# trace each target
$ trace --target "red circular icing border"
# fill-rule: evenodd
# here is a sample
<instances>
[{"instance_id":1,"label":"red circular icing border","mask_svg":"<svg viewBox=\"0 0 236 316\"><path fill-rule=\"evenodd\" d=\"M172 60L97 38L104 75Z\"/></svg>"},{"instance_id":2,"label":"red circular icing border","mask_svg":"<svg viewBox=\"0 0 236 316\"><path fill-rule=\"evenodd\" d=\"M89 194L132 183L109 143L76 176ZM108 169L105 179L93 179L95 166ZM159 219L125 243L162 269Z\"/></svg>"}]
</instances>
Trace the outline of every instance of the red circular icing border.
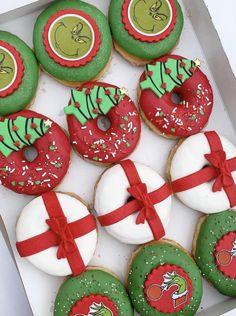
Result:
<instances>
[{"instance_id":1,"label":"red circular icing border","mask_svg":"<svg viewBox=\"0 0 236 316\"><path fill-rule=\"evenodd\" d=\"M16 77L12 84L6 89L2 91L0 91L0 97L5 97L11 94L18 88L22 81L24 74L24 66L23 61L18 51L12 46L8 43L1 40L0 41L0 46L3 47L11 53L15 59L15 61L17 66L16 73L17 71Z\"/></svg>"},{"instance_id":2,"label":"red circular icing border","mask_svg":"<svg viewBox=\"0 0 236 316\"><path fill-rule=\"evenodd\" d=\"M166 265L161 265L151 271L151 272L147 277L144 286L144 293L145 297L149 304L151 306L155 309L163 313L172 313L177 312L183 309L190 303L192 295L192 284L191 280L186 272L181 268L177 266L173 265L169 265L165 264ZM186 294L174 300L172 296L178 289L178 285L174 284L167 289L162 289L161 287L164 281L164 275L169 272L176 272L177 274L185 279L187 285ZM157 295L157 298L150 299L150 289L156 287L154 294Z\"/></svg>"},{"instance_id":3,"label":"red circular icing border","mask_svg":"<svg viewBox=\"0 0 236 316\"><path fill-rule=\"evenodd\" d=\"M128 15L128 10L130 3L133 0L124 0L124 3L122 9L122 21L125 27L129 34L135 38L143 42L157 42L167 37L174 28L177 18L177 12L174 0L165 0L168 1L172 9L172 20L168 28L163 32L157 35L149 36L144 35L139 32L135 30L130 21Z\"/></svg>"},{"instance_id":4,"label":"red circular icing border","mask_svg":"<svg viewBox=\"0 0 236 316\"><path fill-rule=\"evenodd\" d=\"M115 304L110 300L109 300L107 296L97 295L91 295L89 296L84 297L80 300L76 301L75 305L73 306L69 315L69 316L84 315L89 315L89 310L91 306L93 303L100 304L101 302L108 308L109 308L113 315L114 316L119 316Z\"/></svg>"},{"instance_id":5,"label":"red circular icing border","mask_svg":"<svg viewBox=\"0 0 236 316\"><path fill-rule=\"evenodd\" d=\"M225 276L230 278L231 279L236 279L236 243L234 247L234 241L236 242L236 232L228 232L230 233L224 235L218 242L216 245L214 254L215 260L218 270L220 270ZM234 250L235 255L231 255Z\"/></svg>"},{"instance_id":6,"label":"red circular icing border","mask_svg":"<svg viewBox=\"0 0 236 316\"><path fill-rule=\"evenodd\" d=\"M65 10L61 10L51 16L47 22L44 29L43 36L43 40L45 48L49 56L57 63L63 66L70 67L78 67L84 65L92 60L96 55L100 47L100 32L98 27L95 21L88 15L82 11L74 9L67 9ZM82 17L86 19L92 27L94 32L94 43L93 47L88 55L82 58L77 61L76 60L70 61L64 59L55 54L53 50L51 48L48 37L48 34L50 27L55 20L60 17L67 14L75 14Z\"/></svg>"}]
</instances>

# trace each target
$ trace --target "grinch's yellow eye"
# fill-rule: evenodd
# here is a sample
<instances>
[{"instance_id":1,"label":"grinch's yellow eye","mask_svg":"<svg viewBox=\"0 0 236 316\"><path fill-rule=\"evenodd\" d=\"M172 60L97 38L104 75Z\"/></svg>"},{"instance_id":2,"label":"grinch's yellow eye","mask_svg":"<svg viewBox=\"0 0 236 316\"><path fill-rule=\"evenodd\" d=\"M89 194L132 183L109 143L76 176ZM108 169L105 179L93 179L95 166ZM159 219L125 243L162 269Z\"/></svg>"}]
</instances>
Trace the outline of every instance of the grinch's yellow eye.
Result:
<instances>
[{"instance_id":1,"label":"grinch's yellow eye","mask_svg":"<svg viewBox=\"0 0 236 316\"><path fill-rule=\"evenodd\" d=\"M72 30L71 33L74 35L78 34L79 28L77 24Z\"/></svg>"},{"instance_id":2,"label":"grinch's yellow eye","mask_svg":"<svg viewBox=\"0 0 236 316\"><path fill-rule=\"evenodd\" d=\"M152 12L156 12L157 8L157 2L155 3L150 7L150 11Z\"/></svg>"},{"instance_id":3,"label":"grinch's yellow eye","mask_svg":"<svg viewBox=\"0 0 236 316\"><path fill-rule=\"evenodd\" d=\"M2 69L0 69L0 74L8 74L8 72L6 70Z\"/></svg>"}]
</instances>

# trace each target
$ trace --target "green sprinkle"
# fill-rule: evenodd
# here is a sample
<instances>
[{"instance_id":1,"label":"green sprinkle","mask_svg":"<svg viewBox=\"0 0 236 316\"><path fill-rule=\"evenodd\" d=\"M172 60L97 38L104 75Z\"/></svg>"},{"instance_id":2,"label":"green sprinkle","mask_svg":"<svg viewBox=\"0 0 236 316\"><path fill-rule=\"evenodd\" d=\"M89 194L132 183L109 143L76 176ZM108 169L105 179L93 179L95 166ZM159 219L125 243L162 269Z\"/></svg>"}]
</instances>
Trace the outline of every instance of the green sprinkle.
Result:
<instances>
[{"instance_id":1,"label":"green sprinkle","mask_svg":"<svg viewBox=\"0 0 236 316\"><path fill-rule=\"evenodd\" d=\"M22 181L20 182L19 183L20 186L24 186L24 183L26 183Z\"/></svg>"},{"instance_id":2,"label":"green sprinkle","mask_svg":"<svg viewBox=\"0 0 236 316\"><path fill-rule=\"evenodd\" d=\"M55 164L56 169L57 168L60 168L62 165L62 163L59 163Z\"/></svg>"},{"instance_id":3,"label":"green sprinkle","mask_svg":"<svg viewBox=\"0 0 236 316\"><path fill-rule=\"evenodd\" d=\"M205 113L202 108L201 110L200 108L199 112L201 116L202 114L202 117Z\"/></svg>"},{"instance_id":4,"label":"green sprinkle","mask_svg":"<svg viewBox=\"0 0 236 316\"><path fill-rule=\"evenodd\" d=\"M96 147L95 143L94 145L93 143L91 146L92 149L95 149Z\"/></svg>"},{"instance_id":5,"label":"green sprinkle","mask_svg":"<svg viewBox=\"0 0 236 316\"><path fill-rule=\"evenodd\" d=\"M122 130L125 126L125 124L120 124L120 128L122 128Z\"/></svg>"},{"instance_id":6,"label":"green sprinkle","mask_svg":"<svg viewBox=\"0 0 236 316\"><path fill-rule=\"evenodd\" d=\"M133 129L133 133L136 133L137 129L135 126Z\"/></svg>"},{"instance_id":7,"label":"green sprinkle","mask_svg":"<svg viewBox=\"0 0 236 316\"><path fill-rule=\"evenodd\" d=\"M130 147L131 146L129 142L126 142L126 147Z\"/></svg>"},{"instance_id":8,"label":"green sprinkle","mask_svg":"<svg viewBox=\"0 0 236 316\"><path fill-rule=\"evenodd\" d=\"M48 148L52 151L56 150L55 149L55 146L52 145Z\"/></svg>"},{"instance_id":9,"label":"green sprinkle","mask_svg":"<svg viewBox=\"0 0 236 316\"><path fill-rule=\"evenodd\" d=\"M95 161L98 161L98 157L96 156L95 155L92 159Z\"/></svg>"},{"instance_id":10,"label":"green sprinkle","mask_svg":"<svg viewBox=\"0 0 236 316\"><path fill-rule=\"evenodd\" d=\"M128 121L128 116L124 116L123 119L126 121Z\"/></svg>"},{"instance_id":11,"label":"green sprinkle","mask_svg":"<svg viewBox=\"0 0 236 316\"><path fill-rule=\"evenodd\" d=\"M12 181L11 183L13 187L14 186L16 185L16 181Z\"/></svg>"},{"instance_id":12,"label":"green sprinkle","mask_svg":"<svg viewBox=\"0 0 236 316\"><path fill-rule=\"evenodd\" d=\"M175 132L175 128L171 128L171 132Z\"/></svg>"},{"instance_id":13,"label":"green sprinkle","mask_svg":"<svg viewBox=\"0 0 236 316\"><path fill-rule=\"evenodd\" d=\"M34 183L37 185L41 184L41 181L39 180L35 181Z\"/></svg>"},{"instance_id":14,"label":"green sprinkle","mask_svg":"<svg viewBox=\"0 0 236 316\"><path fill-rule=\"evenodd\" d=\"M106 144L103 143L102 146L102 148L106 148L107 147Z\"/></svg>"},{"instance_id":15,"label":"green sprinkle","mask_svg":"<svg viewBox=\"0 0 236 316\"><path fill-rule=\"evenodd\" d=\"M190 120L196 120L196 115L194 114L190 116Z\"/></svg>"},{"instance_id":16,"label":"green sprinkle","mask_svg":"<svg viewBox=\"0 0 236 316\"><path fill-rule=\"evenodd\" d=\"M159 116L162 116L160 117L164 116L164 114L161 110L161 112L159 112Z\"/></svg>"},{"instance_id":17,"label":"green sprinkle","mask_svg":"<svg viewBox=\"0 0 236 316\"><path fill-rule=\"evenodd\" d=\"M7 167L3 167L2 170L2 171L7 172Z\"/></svg>"},{"instance_id":18,"label":"green sprinkle","mask_svg":"<svg viewBox=\"0 0 236 316\"><path fill-rule=\"evenodd\" d=\"M201 94L201 90L198 89L197 91L197 95L200 95Z\"/></svg>"}]
</instances>

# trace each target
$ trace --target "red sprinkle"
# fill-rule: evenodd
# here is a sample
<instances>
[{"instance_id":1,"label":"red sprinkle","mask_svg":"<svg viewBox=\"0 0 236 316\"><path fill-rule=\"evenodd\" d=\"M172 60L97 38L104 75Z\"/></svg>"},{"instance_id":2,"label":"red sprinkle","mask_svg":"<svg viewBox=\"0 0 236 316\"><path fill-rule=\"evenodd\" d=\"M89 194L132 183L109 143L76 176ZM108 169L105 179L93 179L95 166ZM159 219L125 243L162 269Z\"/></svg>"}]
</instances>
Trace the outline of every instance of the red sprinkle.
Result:
<instances>
[{"instance_id":1,"label":"red sprinkle","mask_svg":"<svg viewBox=\"0 0 236 316\"><path fill-rule=\"evenodd\" d=\"M96 101L99 105L100 104L102 103L102 99L101 98L97 98Z\"/></svg>"},{"instance_id":2,"label":"red sprinkle","mask_svg":"<svg viewBox=\"0 0 236 316\"><path fill-rule=\"evenodd\" d=\"M19 141L15 141L14 144L14 146L19 147L20 146L20 142Z\"/></svg>"},{"instance_id":3,"label":"red sprinkle","mask_svg":"<svg viewBox=\"0 0 236 316\"><path fill-rule=\"evenodd\" d=\"M149 70L147 73L147 75L151 77L153 74L153 72Z\"/></svg>"},{"instance_id":4,"label":"red sprinkle","mask_svg":"<svg viewBox=\"0 0 236 316\"><path fill-rule=\"evenodd\" d=\"M4 138L1 134L0 136L0 141L3 141L4 139Z\"/></svg>"},{"instance_id":5,"label":"red sprinkle","mask_svg":"<svg viewBox=\"0 0 236 316\"><path fill-rule=\"evenodd\" d=\"M110 90L107 90L106 88L105 93L106 95L110 95L111 94Z\"/></svg>"},{"instance_id":6,"label":"red sprinkle","mask_svg":"<svg viewBox=\"0 0 236 316\"><path fill-rule=\"evenodd\" d=\"M18 127L15 125L12 126L12 131L18 131Z\"/></svg>"},{"instance_id":7,"label":"red sprinkle","mask_svg":"<svg viewBox=\"0 0 236 316\"><path fill-rule=\"evenodd\" d=\"M80 104L77 102L74 103L74 104L76 108L80 108Z\"/></svg>"},{"instance_id":8,"label":"red sprinkle","mask_svg":"<svg viewBox=\"0 0 236 316\"><path fill-rule=\"evenodd\" d=\"M168 67L165 71L166 74L170 74L171 73L171 69L169 68Z\"/></svg>"},{"instance_id":9,"label":"red sprinkle","mask_svg":"<svg viewBox=\"0 0 236 316\"><path fill-rule=\"evenodd\" d=\"M31 136L30 134L26 134L25 137L26 140L30 140Z\"/></svg>"},{"instance_id":10,"label":"red sprinkle","mask_svg":"<svg viewBox=\"0 0 236 316\"><path fill-rule=\"evenodd\" d=\"M90 93L90 89L86 89L85 93L86 95L90 95L91 91Z\"/></svg>"},{"instance_id":11,"label":"red sprinkle","mask_svg":"<svg viewBox=\"0 0 236 316\"><path fill-rule=\"evenodd\" d=\"M93 113L98 114L98 110L99 109L95 108L93 109Z\"/></svg>"},{"instance_id":12,"label":"red sprinkle","mask_svg":"<svg viewBox=\"0 0 236 316\"><path fill-rule=\"evenodd\" d=\"M161 85L162 88L165 89L166 89L166 83L164 81Z\"/></svg>"},{"instance_id":13,"label":"red sprinkle","mask_svg":"<svg viewBox=\"0 0 236 316\"><path fill-rule=\"evenodd\" d=\"M176 77L180 80L182 80L183 76L184 75L180 74Z\"/></svg>"},{"instance_id":14,"label":"red sprinkle","mask_svg":"<svg viewBox=\"0 0 236 316\"><path fill-rule=\"evenodd\" d=\"M32 122L31 127L32 129L36 129L37 128L37 124L33 123Z\"/></svg>"},{"instance_id":15,"label":"red sprinkle","mask_svg":"<svg viewBox=\"0 0 236 316\"><path fill-rule=\"evenodd\" d=\"M180 65L180 67L185 67L187 65L183 62L181 62Z\"/></svg>"}]
</instances>

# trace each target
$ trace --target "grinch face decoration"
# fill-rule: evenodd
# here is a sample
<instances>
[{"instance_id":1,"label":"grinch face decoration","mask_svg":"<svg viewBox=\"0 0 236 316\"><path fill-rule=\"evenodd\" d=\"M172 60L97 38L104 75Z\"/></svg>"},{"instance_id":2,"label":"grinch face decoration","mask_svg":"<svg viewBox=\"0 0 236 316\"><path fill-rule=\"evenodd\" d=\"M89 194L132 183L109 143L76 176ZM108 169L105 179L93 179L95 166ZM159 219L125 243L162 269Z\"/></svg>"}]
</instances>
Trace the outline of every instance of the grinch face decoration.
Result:
<instances>
[{"instance_id":1,"label":"grinch face decoration","mask_svg":"<svg viewBox=\"0 0 236 316\"><path fill-rule=\"evenodd\" d=\"M91 58L95 56L100 44L99 30L94 20L83 12L76 10L69 9L67 10L63 10L58 12L51 17L45 27L44 34L44 43L49 56L53 58L56 62L68 67L77 67L86 63L91 60Z\"/></svg>"},{"instance_id":2,"label":"grinch face decoration","mask_svg":"<svg viewBox=\"0 0 236 316\"><path fill-rule=\"evenodd\" d=\"M157 41L167 36L173 28L175 23L176 17L176 11L174 3L172 0L128 0L124 2L123 11L123 21L129 33L134 36L134 37L143 41Z\"/></svg>"},{"instance_id":3,"label":"grinch face decoration","mask_svg":"<svg viewBox=\"0 0 236 316\"><path fill-rule=\"evenodd\" d=\"M18 53L15 49L15 48L11 46L7 43L0 41L0 97L3 97L10 94L16 89L17 89L22 80L24 68L23 63Z\"/></svg>"},{"instance_id":4,"label":"grinch face decoration","mask_svg":"<svg viewBox=\"0 0 236 316\"><path fill-rule=\"evenodd\" d=\"M165 313L176 312L184 309L186 305L190 302L191 296L191 282L187 274L180 268L176 266L170 265L163 265L153 270L147 278L145 284L145 288L146 298L151 306L161 312Z\"/></svg>"}]
</instances>

